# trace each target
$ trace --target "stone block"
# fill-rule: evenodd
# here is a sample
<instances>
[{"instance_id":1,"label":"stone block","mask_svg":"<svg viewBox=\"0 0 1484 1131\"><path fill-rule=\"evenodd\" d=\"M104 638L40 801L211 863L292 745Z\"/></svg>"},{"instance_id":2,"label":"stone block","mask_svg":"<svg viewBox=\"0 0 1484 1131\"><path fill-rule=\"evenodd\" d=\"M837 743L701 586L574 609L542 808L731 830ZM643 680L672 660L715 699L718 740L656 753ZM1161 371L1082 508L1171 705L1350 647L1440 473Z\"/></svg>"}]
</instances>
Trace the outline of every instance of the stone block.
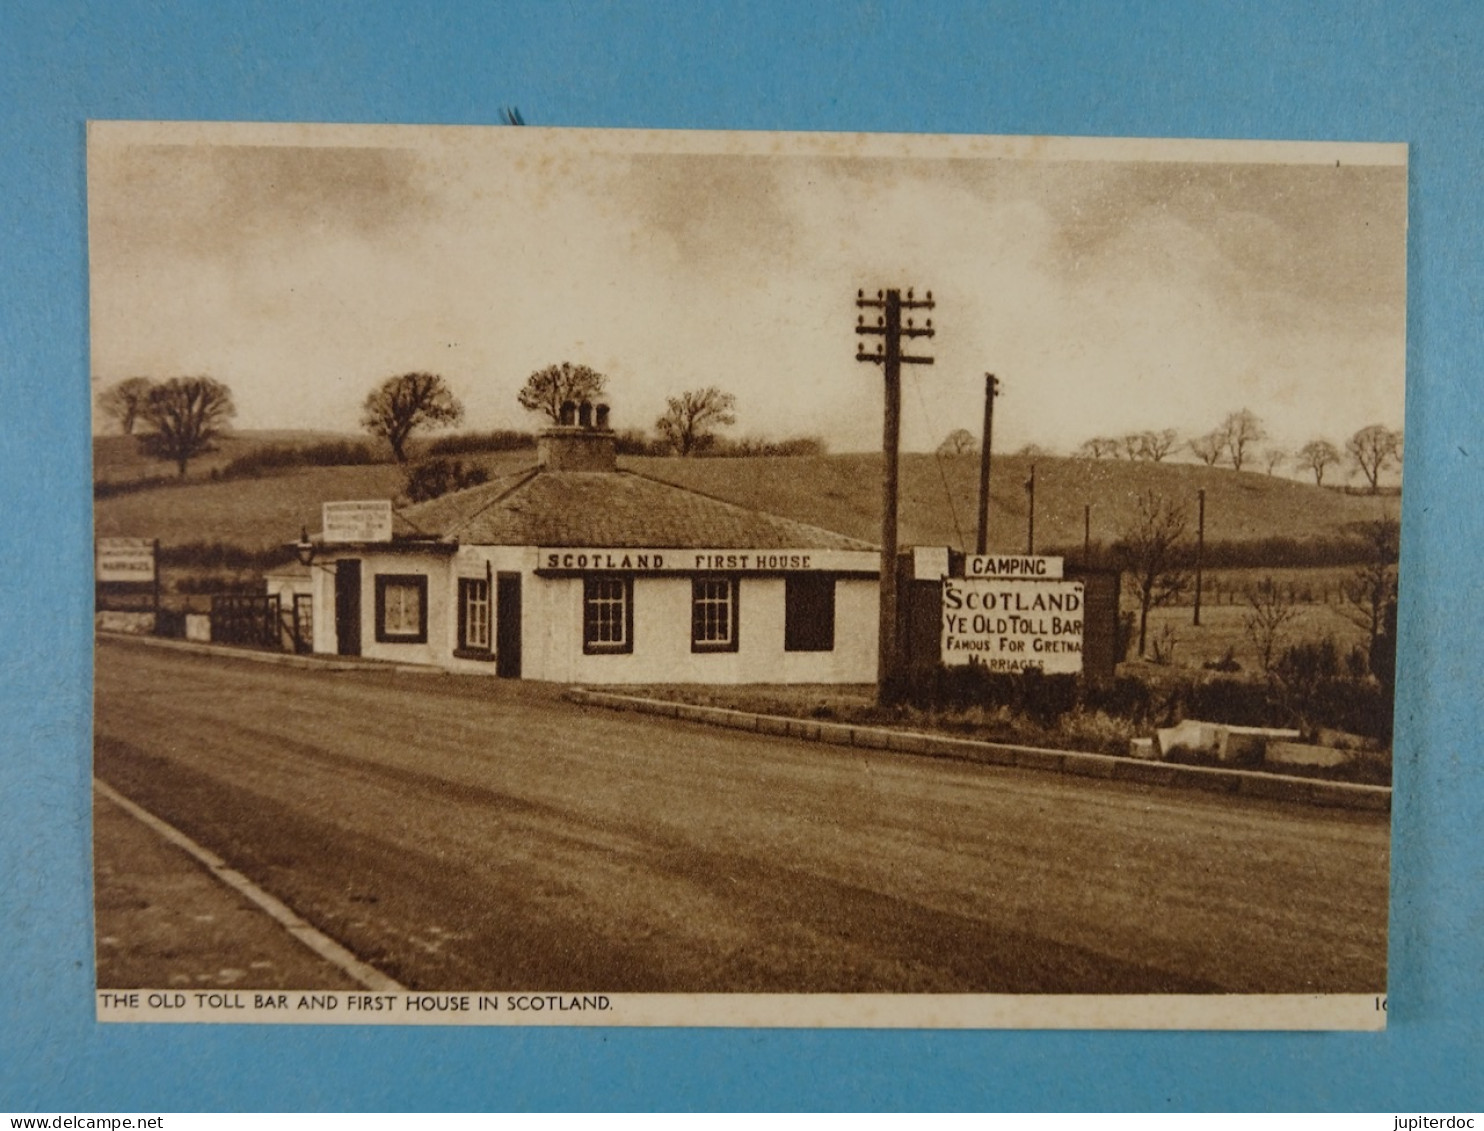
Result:
<instances>
[{"instance_id":1,"label":"stone block","mask_svg":"<svg viewBox=\"0 0 1484 1131\"><path fill-rule=\"evenodd\" d=\"M97 630L135 635L153 635L155 628L155 614L151 612L117 611L100 611L95 614L95 624Z\"/></svg>"},{"instance_id":2,"label":"stone block","mask_svg":"<svg viewBox=\"0 0 1484 1131\"><path fill-rule=\"evenodd\" d=\"M1177 748L1199 753L1216 754L1219 740L1217 725L1195 720L1184 720L1172 727L1156 730L1156 748L1160 757L1166 757Z\"/></svg>"},{"instance_id":3,"label":"stone block","mask_svg":"<svg viewBox=\"0 0 1484 1131\"><path fill-rule=\"evenodd\" d=\"M1130 740L1128 755L1131 757L1146 760L1154 760L1158 755L1154 738L1144 737L1137 737Z\"/></svg>"},{"instance_id":4,"label":"stone block","mask_svg":"<svg viewBox=\"0 0 1484 1131\"><path fill-rule=\"evenodd\" d=\"M189 641L206 643L211 641L211 620L208 614L187 614L184 618L185 638Z\"/></svg>"},{"instance_id":5,"label":"stone block","mask_svg":"<svg viewBox=\"0 0 1484 1131\"><path fill-rule=\"evenodd\" d=\"M1267 743L1265 757L1266 764L1277 766L1304 766L1333 767L1346 763L1352 756L1348 750L1325 745L1315 745L1277 740Z\"/></svg>"},{"instance_id":6,"label":"stone block","mask_svg":"<svg viewBox=\"0 0 1484 1131\"><path fill-rule=\"evenodd\" d=\"M1268 742L1297 740L1301 732L1288 728L1271 728L1222 725L1217 728L1218 736L1216 753L1219 761L1226 764L1249 766L1262 765Z\"/></svg>"}]
</instances>

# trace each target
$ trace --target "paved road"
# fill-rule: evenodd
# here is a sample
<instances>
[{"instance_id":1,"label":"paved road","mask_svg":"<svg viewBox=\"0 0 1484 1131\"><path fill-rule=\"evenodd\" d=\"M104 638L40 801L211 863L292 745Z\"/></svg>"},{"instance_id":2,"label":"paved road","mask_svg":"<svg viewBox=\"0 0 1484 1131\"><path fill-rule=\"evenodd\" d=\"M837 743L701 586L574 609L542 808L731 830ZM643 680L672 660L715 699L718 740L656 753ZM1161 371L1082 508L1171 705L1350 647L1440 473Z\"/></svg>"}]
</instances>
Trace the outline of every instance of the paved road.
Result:
<instances>
[{"instance_id":1,"label":"paved road","mask_svg":"<svg viewBox=\"0 0 1484 1131\"><path fill-rule=\"evenodd\" d=\"M832 747L568 705L545 687L441 675L311 672L104 641L97 649L97 775L213 850L355 953L409 987L643 991L1184 992L1375 992L1384 988L1388 837L1386 818Z\"/></svg>"}]
</instances>

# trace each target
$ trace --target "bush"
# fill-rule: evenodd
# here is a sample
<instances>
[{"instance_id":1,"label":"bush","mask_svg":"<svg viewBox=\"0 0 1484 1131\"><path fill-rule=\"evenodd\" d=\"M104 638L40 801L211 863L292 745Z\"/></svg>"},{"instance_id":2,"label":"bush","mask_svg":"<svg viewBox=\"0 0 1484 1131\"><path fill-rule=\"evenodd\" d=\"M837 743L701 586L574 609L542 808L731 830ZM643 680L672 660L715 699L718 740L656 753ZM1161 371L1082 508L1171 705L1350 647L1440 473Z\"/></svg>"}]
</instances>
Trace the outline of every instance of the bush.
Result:
<instances>
[{"instance_id":1,"label":"bush","mask_svg":"<svg viewBox=\"0 0 1484 1131\"><path fill-rule=\"evenodd\" d=\"M427 501L451 492L465 489L488 481L488 472L478 465L466 466L460 460L436 457L412 465L407 471L404 483L404 495L412 503Z\"/></svg>"},{"instance_id":2,"label":"bush","mask_svg":"<svg viewBox=\"0 0 1484 1131\"><path fill-rule=\"evenodd\" d=\"M536 437L529 432L507 429L495 429L490 431L461 433L438 438L429 443L427 450L429 456L444 456L477 453L491 453L533 449L536 444Z\"/></svg>"},{"instance_id":3,"label":"bush","mask_svg":"<svg viewBox=\"0 0 1484 1131\"><path fill-rule=\"evenodd\" d=\"M1229 645L1221 658L1215 661L1209 660L1205 661L1202 666L1204 670L1228 673L1235 673L1241 671L1241 664L1236 660L1234 646Z\"/></svg>"},{"instance_id":4,"label":"bush","mask_svg":"<svg viewBox=\"0 0 1484 1131\"><path fill-rule=\"evenodd\" d=\"M821 456L827 453L827 445L823 438L818 436L791 437L779 440L773 440L757 437L745 437L735 441L713 436L711 441L694 454L710 458Z\"/></svg>"},{"instance_id":5,"label":"bush","mask_svg":"<svg viewBox=\"0 0 1484 1131\"><path fill-rule=\"evenodd\" d=\"M293 558L292 548L285 546L256 550L218 541L209 543L200 541L171 546L161 545L159 553L160 565L203 570L266 570L285 564Z\"/></svg>"},{"instance_id":6,"label":"bush","mask_svg":"<svg viewBox=\"0 0 1484 1131\"><path fill-rule=\"evenodd\" d=\"M257 448L231 460L218 471L213 471L212 477L220 479L253 478L303 466L357 466L382 462L370 445L359 441L325 441L307 444L276 444Z\"/></svg>"},{"instance_id":7,"label":"bush","mask_svg":"<svg viewBox=\"0 0 1484 1131\"><path fill-rule=\"evenodd\" d=\"M1332 535L1306 538L1275 536L1239 541L1208 541L1204 544L1202 561L1205 569L1266 568L1270 569L1359 565L1367 561L1372 554L1361 537L1353 535ZM1116 545L1093 543L1087 564L1100 569L1119 565ZM1084 558L1082 543L1072 545L1047 547L1044 552L1082 562Z\"/></svg>"},{"instance_id":8,"label":"bush","mask_svg":"<svg viewBox=\"0 0 1484 1131\"><path fill-rule=\"evenodd\" d=\"M95 500L104 499L160 488L186 485L192 481L177 476L146 476L141 478L96 481L93 486L93 496Z\"/></svg>"}]
</instances>

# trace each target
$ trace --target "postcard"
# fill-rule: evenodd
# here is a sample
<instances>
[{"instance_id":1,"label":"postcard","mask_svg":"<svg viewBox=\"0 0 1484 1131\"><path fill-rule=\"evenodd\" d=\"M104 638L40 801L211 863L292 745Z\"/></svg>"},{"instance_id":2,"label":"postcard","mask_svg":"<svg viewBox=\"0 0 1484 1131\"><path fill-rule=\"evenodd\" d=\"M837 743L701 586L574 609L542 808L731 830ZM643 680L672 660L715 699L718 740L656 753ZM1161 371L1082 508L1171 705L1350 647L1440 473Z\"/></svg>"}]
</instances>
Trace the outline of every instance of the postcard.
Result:
<instances>
[{"instance_id":1,"label":"postcard","mask_svg":"<svg viewBox=\"0 0 1484 1131\"><path fill-rule=\"evenodd\" d=\"M1384 1028L1405 359L1407 148L1393 144L94 121L87 132L96 599L94 805L97 1016L104 1021L333 1024L1231 1029Z\"/></svg>"}]
</instances>

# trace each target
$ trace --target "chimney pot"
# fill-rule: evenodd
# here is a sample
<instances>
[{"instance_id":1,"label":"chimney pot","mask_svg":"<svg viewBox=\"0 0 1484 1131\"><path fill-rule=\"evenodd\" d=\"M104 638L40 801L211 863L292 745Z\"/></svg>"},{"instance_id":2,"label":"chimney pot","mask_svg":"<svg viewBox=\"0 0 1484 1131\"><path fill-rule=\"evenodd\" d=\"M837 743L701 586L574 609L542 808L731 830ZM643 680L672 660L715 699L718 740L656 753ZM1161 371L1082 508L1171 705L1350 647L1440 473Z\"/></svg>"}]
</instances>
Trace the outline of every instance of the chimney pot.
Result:
<instances>
[{"instance_id":1,"label":"chimney pot","mask_svg":"<svg viewBox=\"0 0 1484 1131\"><path fill-rule=\"evenodd\" d=\"M601 430L605 430L609 428L609 421L610 407L606 404L601 403L596 406L595 424L597 428Z\"/></svg>"},{"instance_id":2,"label":"chimney pot","mask_svg":"<svg viewBox=\"0 0 1484 1131\"><path fill-rule=\"evenodd\" d=\"M589 402L584 401L578 407L578 422L580 427L590 429L592 426L592 415L593 411L592 406Z\"/></svg>"},{"instance_id":3,"label":"chimney pot","mask_svg":"<svg viewBox=\"0 0 1484 1131\"><path fill-rule=\"evenodd\" d=\"M560 426L572 426L575 418L576 408L575 403L569 400L562 402L559 411L559 420L558 422Z\"/></svg>"}]
</instances>

